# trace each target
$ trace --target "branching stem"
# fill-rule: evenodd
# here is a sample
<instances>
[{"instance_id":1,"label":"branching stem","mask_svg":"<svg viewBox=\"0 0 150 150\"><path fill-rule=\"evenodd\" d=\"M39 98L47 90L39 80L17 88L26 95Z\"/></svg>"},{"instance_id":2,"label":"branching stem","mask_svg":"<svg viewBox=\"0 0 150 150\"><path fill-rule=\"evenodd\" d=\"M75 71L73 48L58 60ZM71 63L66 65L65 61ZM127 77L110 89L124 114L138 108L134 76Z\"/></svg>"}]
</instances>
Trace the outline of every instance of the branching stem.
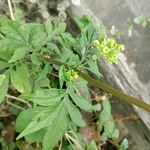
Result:
<instances>
[{"instance_id":1,"label":"branching stem","mask_svg":"<svg viewBox=\"0 0 150 150\"><path fill-rule=\"evenodd\" d=\"M140 100L131 96L128 95L108 85L99 80L93 78L87 74L86 74L79 70L75 70L77 71L79 76L87 81L88 81L89 84L94 86L108 93L110 93L119 98L119 100L121 100L125 102L129 103L144 109L145 110L149 112L150 112L150 105L142 100ZM41 58L43 61L50 62L53 64L60 66L63 65L68 68L69 66L66 64L51 58L46 56L41 56Z\"/></svg>"}]
</instances>

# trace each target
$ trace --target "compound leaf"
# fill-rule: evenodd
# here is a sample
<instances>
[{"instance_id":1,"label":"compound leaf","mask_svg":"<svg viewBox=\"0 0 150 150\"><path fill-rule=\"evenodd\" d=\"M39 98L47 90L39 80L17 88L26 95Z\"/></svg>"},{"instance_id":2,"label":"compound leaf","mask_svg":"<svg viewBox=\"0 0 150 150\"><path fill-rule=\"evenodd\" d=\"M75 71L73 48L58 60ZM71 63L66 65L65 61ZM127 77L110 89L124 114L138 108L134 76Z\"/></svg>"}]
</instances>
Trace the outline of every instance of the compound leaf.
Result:
<instances>
[{"instance_id":1,"label":"compound leaf","mask_svg":"<svg viewBox=\"0 0 150 150\"><path fill-rule=\"evenodd\" d=\"M58 142L60 140L61 140L64 134L68 128L69 121L68 119L67 112L65 108L65 107L62 106L59 110L59 113L58 113L56 118L54 119L52 123L49 127L46 134L45 135L43 142L43 150L53 150L53 149Z\"/></svg>"}]
</instances>

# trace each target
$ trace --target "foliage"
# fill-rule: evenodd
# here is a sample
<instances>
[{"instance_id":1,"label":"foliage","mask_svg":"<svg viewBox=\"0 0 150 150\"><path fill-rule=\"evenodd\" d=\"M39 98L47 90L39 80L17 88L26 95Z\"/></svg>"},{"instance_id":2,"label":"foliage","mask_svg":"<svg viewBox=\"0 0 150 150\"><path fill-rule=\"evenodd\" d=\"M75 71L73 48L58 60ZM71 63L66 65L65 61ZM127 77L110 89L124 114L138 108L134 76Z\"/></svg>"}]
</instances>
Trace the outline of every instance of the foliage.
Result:
<instances>
[{"instance_id":1,"label":"foliage","mask_svg":"<svg viewBox=\"0 0 150 150\"><path fill-rule=\"evenodd\" d=\"M128 36L131 36L132 34L132 30L134 29L135 25L138 25L143 27L144 29L147 25L148 23L149 25L150 21L149 18L142 15L140 16L138 16L133 19L134 20L128 19Z\"/></svg>"},{"instance_id":2,"label":"foliage","mask_svg":"<svg viewBox=\"0 0 150 150\"><path fill-rule=\"evenodd\" d=\"M20 133L16 140L18 140L23 137L29 142L42 142L43 150L53 149L59 142L63 140L65 134L69 139L70 135L66 134L69 131L77 132L76 127L85 127L86 123L81 113L83 110L87 112L100 111L101 107L100 104L94 105L88 100L87 95L82 95L78 90L87 87L87 82L79 77L76 69L82 70L84 72L89 71L94 74L99 78L101 77L97 64L96 59L102 57L109 62L117 62L120 51L124 49L123 45L119 44L114 40L107 37L103 29L95 26L89 19L90 18L84 16L80 19L74 18L74 20L80 30L80 34L78 36L74 37L70 32L66 31L66 22L60 22L57 24L51 22L51 20L47 20L43 23L27 23L19 19L15 21L10 20L4 16L0 16L0 31L1 35L0 44L0 94L0 101L4 103L5 96L11 91L11 93L15 93L16 99L31 105L31 108L28 108L19 114L16 121L16 131ZM113 120L111 113L110 105L108 100L103 100L103 109L100 115L100 120L101 130L104 129L103 137L114 139L118 138L118 131L115 127L115 123ZM65 64L60 66L47 61L43 58L49 58L61 61L61 62ZM95 143L91 142L88 147L88 149L95 147ZM126 147L122 146L120 147L126 149ZM97 39L100 38L99 42Z\"/></svg>"}]
</instances>

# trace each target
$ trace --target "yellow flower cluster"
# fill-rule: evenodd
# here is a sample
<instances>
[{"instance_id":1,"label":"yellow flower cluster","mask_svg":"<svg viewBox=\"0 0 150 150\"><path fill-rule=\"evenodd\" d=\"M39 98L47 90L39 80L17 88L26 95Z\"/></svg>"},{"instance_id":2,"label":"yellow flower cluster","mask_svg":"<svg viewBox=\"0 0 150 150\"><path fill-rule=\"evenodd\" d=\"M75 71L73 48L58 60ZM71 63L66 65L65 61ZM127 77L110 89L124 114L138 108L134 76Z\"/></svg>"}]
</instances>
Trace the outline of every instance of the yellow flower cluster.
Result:
<instances>
[{"instance_id":1,"label":"yellow flower cluster","mask_svg":"<svg viewBox=\"0 0 150 150\"><path fill-rule=\"evenodd\" d=\"M95 40L93 44L95 48L96 47L99 51L99 55L100 57L104 57L107 61L111 63L116 62L118 62L118 60L120 52L124 50L125 49L124 45L120 44L119 44L113 39L106 37L108 36L104 36L102 37L98 40Z\"/></svg>"},{"instance_id":2,"label":"yellow flower cluster","mask_svg":"<svg viewBox=\"0 0 150 150\"><path fill-rule=\"evenodd\" d=\"M70 81L71 81L78 78L79 76L77 72L72 69L73 70L69 70L67 73L67 75Z\"/></svg>"}]
</instances>

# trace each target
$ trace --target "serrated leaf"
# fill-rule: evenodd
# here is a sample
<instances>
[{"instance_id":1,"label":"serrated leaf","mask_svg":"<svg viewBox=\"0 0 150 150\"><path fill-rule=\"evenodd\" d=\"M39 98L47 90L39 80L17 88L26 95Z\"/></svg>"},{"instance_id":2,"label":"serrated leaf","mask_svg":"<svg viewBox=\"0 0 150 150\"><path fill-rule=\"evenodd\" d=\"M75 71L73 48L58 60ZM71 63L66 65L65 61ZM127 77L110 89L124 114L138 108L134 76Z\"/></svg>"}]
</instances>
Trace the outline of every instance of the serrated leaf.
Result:
<instances>
[{"instance_id":1,"label":"serrated leaf","mask_svg":"<svg viewBox=\"0 0 150 150\"><path fill-rule=\"evenodd\" d=\"M3 101L7 93L8 89L9 80L9 76L8 72L6 72L3 77L1 76L3 78L3 79L0 85L0 103ZM5 77L4 78L4 76L5 76Z\"/></svg>"},{"instance_id":2,"label":"serrated leaf","mask_svg":"<svg viewBox=\"0 0 150 150\"><path fill-rule=\"evenodd\" d=\"M73 104L72 105L72 101L71 103L69 99L68 99L65 104L68 112L70 116L72 121L78 126L80 127L84 127L86 125L84 119L83 121L82 116L78 108Z\"/></svg>"},{"instance_id":3,"label":"serrated leaf","mask_svg":"<svg viewBox=\"0 0 150 150\"><path fill-rule=\"evenodd\" d=\"M50 89L45 89L37 90L28 97L29 100L39 105L44 106L54 105L54 104L59 102L64 96L65 93L64 92L66 91L52 88Z\"/></svg>"},{"instance_id":4,"label":"serrated leaf","mask_svg":"<svg viewBox=\"0 0 150 150\"><path fill-rule=\"evenodd\" d=\"M30 108L21 112L18 116L16 120L16 122L15 127L17 132L22 132L32 120L38 113L38 112L42 111L43 108L41 107L36 107L34 108Z\"/></svg>"},{"instance_id":5,"label":"serrated leaf","mask_svg":"<svg viewBox=\"0 0 150 150\"><path fill-rule=\"evenodd\" d=\"M43 110L43 108L41 107L37 107L33 108L30 108L21 112L18 116L16 120L16 122L15 127L17 132L22 132L32 120L39 112ZM42 129L40 129L40 130L30 134L26 136L25 137L26 140L31 143L36 142L42 142L42 140L44 136L46 129L44 128Z\"/></svg>"},{"instance_id":6,"label":"serrated leaf","mask_svg":"<svg viewBox=\"0 0 150 150\"><path fill-rule=\"evenodd\" d=\"M75 54L71 51L68 49L63 49L63 51L61 57L61 61L68 64L70 66L77 66L75 65L79 64L79 56Z\"/></svg>"},{"instance_id":7,"label":"serrated leaf","mask_svg":"<svg viewBox=\"0 0 150 150\"><path fill-rule=\"evenodd\" d=\"M48 49L51 51L53 51L57 54L61 56L61 53L59 49L56 44L52 43L47 43Z\"/></svg>"},{"instance_id":8,"label":"serrated leaf","mask_svg":"<svg viewBox=\"0 0 150 150\"><path fill-rule=\"evenodd\" d=\"M24 64L20 64L22 65L17 65L16 68L16 72L15 70L11 70L10 75L11 81L14 88L21 93L30 93L32 88L32 86L30 82L30 79L28 70L26 65Z\"/></svg>"},{"instance_id":9,"label":"serrated leaf","mask_svg":"<svg viewBox=\"0 0 150 150\"><path fill-rule=\"evenodd\" d=\"M25 42L25 36L26 35L22 34L22 31L20 27L21 27L20 24L20 22L16 22L16 21L9 20L6 26L2 25L0 28L0 30L2 33L6 35L6 37L14 39L20 41Z\"/></svg>"},{"instance_id":10,"label":"serrated leaf","mask_svg":"<svg viewBox=\"0 0 150 150\"><path fill-rule=\"evenodd\" d=\"M79 95L74 93L74 92L71 91L69 94L77 106L86 111L91 112L93 109L93 107L88 101L85 97L81 96L79 96Z\"/></svg>"},{"instance_id":11,"label":"serrated leaf","mask_svg":"<svg viewBox=\"0 0 150 150\"><path fill-rule=\"evenodd\" d=\"M73 46L75 46L76 41L72 36L70 33L62 33L61 36L61 40L58 41L60 42L62 46L69 48Z\"/></svg>"},{"instance_id":12,"label":"serrated leaf","mask_svg":"<svg viewBox=\"0 0 150 150\"><path fill-rule=\"evenodd\" d=\"M48 126L52 124L52 122L55 118L57 115L59 111L59 110L56 105L52 105L48 107L42 111L36 116L33 119L23 131L17 138L17 140L23 137L24 136L28 135L37 131Z\"/></svg>"},{"instance_id":13,"label":"serrated leaf","mask_svg":"<svg viewBox=\"0 0 150 150\"><path fill-rule=\"evenodd\" d=\"M100 72L99 71L98 64L97 66L97 61L94 61L92 60L87 62L89 66L90 67L86 67L86 69L95 74L95 76L96 74L99 79L101 76L102 76Z\"/></svg>"},{"instance_id":14,"label":"serrated leaf","mask_svg":"<svg viewBox=\"0 0 150 150\"><path fill-rule=\"evenodd\" d=\"M66 109L62 106L59 111L59 113L58 113L56 118L54 119L52 123L49 127L46 134L45 135L42 145L43 145L43 150L53 150L54 146L55 147L59 140L61 140L64 134L68 128L69 121L68 118Z\"/></svg>"},{"instance_id":15,"label":"serrated leaf","mask_svg":"<svg viewBox=\"0 0 150 150\"><path fill-rule=\"evenodd\" d=\"M21 46L23 47L20 47L15 50L13 55L9 61L9 63L11 63L21 59L25 57L26 54L30 51L29 47L25 46Z\"/></svg>"}]
</instances>

